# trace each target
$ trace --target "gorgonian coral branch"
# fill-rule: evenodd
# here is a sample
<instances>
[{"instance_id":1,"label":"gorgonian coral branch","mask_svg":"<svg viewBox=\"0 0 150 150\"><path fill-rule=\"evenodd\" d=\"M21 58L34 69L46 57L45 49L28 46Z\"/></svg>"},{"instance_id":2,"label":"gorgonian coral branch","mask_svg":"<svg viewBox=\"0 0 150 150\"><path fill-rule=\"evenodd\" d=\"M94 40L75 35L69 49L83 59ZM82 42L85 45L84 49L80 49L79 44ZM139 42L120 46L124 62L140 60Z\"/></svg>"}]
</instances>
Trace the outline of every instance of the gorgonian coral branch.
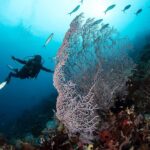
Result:
<instances>
[{"instance_id":1,"label":"gorgonian coral branch","mask_svg":"<svg viewBox=\"0 0 150 150\"><path fill-rule=\"evenodd\" d=\"M87 19L85 23L83 23L83 14L81 14L75 18L70 25L70 28L66 34L63 43L58 52L56 59L56 69L54 75L54 85L58 91L59 95L57 101L57 116L64 124L70 133L73 132L80 132L83 139L88 141L94 138L93 133L97 128L101 126L101 117L97 110L108 110L111 105L113 105L113 98L115 94L125 88L125 84L128 79L128 76L131 75L131 69L135 66L131 59L128 55L128 51L132 49L128 39L120 37L116 30L110 27L103 29L103 25L93 24L95 19Z\"/></svg>"}]
</instances>

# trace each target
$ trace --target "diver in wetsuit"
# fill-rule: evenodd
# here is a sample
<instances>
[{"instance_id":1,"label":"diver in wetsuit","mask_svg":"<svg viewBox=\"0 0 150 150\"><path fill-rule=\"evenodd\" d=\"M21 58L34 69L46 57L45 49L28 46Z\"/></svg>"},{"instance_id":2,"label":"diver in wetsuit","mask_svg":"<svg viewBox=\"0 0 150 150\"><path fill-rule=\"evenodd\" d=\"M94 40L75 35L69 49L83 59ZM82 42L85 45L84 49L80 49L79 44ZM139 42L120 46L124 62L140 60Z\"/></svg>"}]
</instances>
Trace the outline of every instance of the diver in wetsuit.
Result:
<instances>
[{"instance_id":1,"label":"diver in wetsuit","mask_svg":"<svg viewBox=\"0 0 150 150\"><path fill-rule=\"evenodd\" d=\"M46 68L42 65L42 57L39 55L35 55L33 58L28 60L29 61L19 59L14 57L13 55L12 58L12 59L22 64L24 64L24 65L20 70L16 69L12 69L13 71L9 73L9 74L5 81L8 83L10 82L12 76L13 77L22 79L31 78L36 78L41 70L52 73L55 72L51 70Z\"/></svg>"}]
</instances>

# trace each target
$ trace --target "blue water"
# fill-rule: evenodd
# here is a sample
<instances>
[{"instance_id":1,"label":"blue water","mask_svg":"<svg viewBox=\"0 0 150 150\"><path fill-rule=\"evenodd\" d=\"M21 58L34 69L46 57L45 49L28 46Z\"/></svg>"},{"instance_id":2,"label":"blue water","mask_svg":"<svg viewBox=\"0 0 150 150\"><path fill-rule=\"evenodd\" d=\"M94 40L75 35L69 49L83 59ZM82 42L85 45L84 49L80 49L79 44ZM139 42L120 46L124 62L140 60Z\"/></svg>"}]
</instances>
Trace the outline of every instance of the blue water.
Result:
<instances>
[{"instance_id":1,"label":"blue water","mask_svg":"<svg viewBox=\"0 0 150 150\"><path fill-rule=\"evenodd\" d=\"M66 14L79 4L79 0L62 0L60 3L60 0L37 0L39 1L31 0L22 0L21 2L18 0L6 0L4 1L0 0L0 69L0 83L4 80L8 74L10 70L7 66L8 64L13 66L15 68L20 68L22 65L12 60L11 57L12 56L23 59L28 59L28 56L32 56L36 54L40 54L44 60L44 66L53 70L55 69L55 65L53 57L55 57L58 50L62 43L63 38L67 30L72 19L78 14L83 11L86 17L105 18L105 23L109 23L116 28L121 32L121 34L125 35L132 39L137 49L143 45L145 41L145 37L150 31L150 25L149 21L150 15L150 4L149 0L124 0L121 3L120 0L111 0L107 2L103 0L100 3L100 0L85 0L80 10L76 13L71 16L69 16ZM11 83L2 90L0 92L0 123L17 118L24 110L31 108L43 100L43 98L48 97L52 93L57 92L53 85L53 74L47 73L41 71L37 79L33 80L28 80L12 79ZM119 4L117 8L111 11L106 16L102 13L106 8L108 6L113 3ZM53 31L55 35L54 38L45 49L42 46L49 35ZM130 3L132 3L132 7L124 14L120 11L123 9L121 8ZM143 8L143 12L138 16L133 15L139 8Z\"/></svg>"},{"instance_id":2,"label":"blue water","mask_svg":"<svg viewBox=\"0 0 150 150\"><path fill-rule=\"evenodd\" d=\"M28 56L31 56L37 54L43 55L42 56L44 60L44 66L53 70L54 70L54 62L52 58L55 54L55 50L57 50L60 44L61 43L54 42L50 44L49 45L46 49L43 49L42 46L45 39L40 37L33 36L28 30L24 29L24 27L20 25L16 27L13 27L1 25L0 27L1 41L0 39L1 51L0 59L1 61L0 66L1 70L0 79L1 82L5 79L8 74L10 70L7 66L9 64L13 66L15 68L19 68L23 66L16 62L14 62L11 58L11 56L15 56L18 58L24 59L28 59ZM41 98L48 96L55 91L52 80L53 74L47 73L41 71L37 79L33 80L28 80L12 79L11 83L7 86L1 91L0 92L0 112L1 114L5 114L8 118L15 117L20 114L23 110L31 107L36 104L40 101L43 99Z\"/></svg>"}]
</instances>

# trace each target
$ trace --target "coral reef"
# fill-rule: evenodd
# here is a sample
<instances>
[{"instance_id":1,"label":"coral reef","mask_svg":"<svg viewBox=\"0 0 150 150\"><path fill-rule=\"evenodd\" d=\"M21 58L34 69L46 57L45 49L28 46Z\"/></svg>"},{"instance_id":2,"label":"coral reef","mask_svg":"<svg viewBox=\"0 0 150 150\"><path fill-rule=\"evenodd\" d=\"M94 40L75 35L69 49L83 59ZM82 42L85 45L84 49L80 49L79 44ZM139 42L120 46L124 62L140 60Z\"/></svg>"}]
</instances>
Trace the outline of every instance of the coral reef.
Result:
<instances>
[{"instance_id":1,"label":"coral reef","mask_svg":"<svg viewBox=\"0 0 150 150\"><path fill-rule=\"evenodd\" d=\"M56 57L56 67L54 75L54 85L57 90L59 95L57 101L57 116L60 121L64 124L67 129L69 134L72 134L77 132L82 133L80 137L84 142L91 141L94 137L94 132L99 128L100 129L106 128L107 126L101 116L102 112L107 112L111 106L113 106L116 93L121 92L123 95L126 94L126 84L128 77L132 75L131 71L135 66L132 60L128 55L128 51L132 50L132 47L128 39L121 37L117 31L114 28L103 25L95 24L96 20L89 18L84 23L83 14L81 14L75 18L70 25L70 28L66 34L62 45L60 48Z\"/></svg>"},{"instance_id":2,"label":"coral reef","mask_svg":"<svg viewBox=\"0 0 150 150\"><path fill-rule=\"evenodd\" d=\"M142 50L139 57L140 57L138 63L137 62L137 67L134 69L133 74L130 78L129 84L128 88L129 92L128 96L132 99L133 99L136 106L136 111L144 113L145 112L150 113L150 45L149 41L148 41Z\"/></svg>"},{"instance_id":3,"label":"coral reef","mask_svg":"<svg viewBox=\"0 0 150 150\"><path fill-rule=\"evenodd\" d=\"M61 124L57 127L59 128L53 129L47 133L41 133L38 138L33 138L29 140L25 139L25 138L21 140L17 140L14 145L10 145L7 140L0 136L0 149L5 150L14 150L12 149L21 150L92 150L90 149L97 150L149 150L150 148L150 117L148 117L148 114L144 115L140 114L138 114L134 111L134 107L130 107L132 108L127 108L124 110L122 110L117 113L112 113L111 111L107 113L107 122L112 126L105 129L97 131L98 136L97 140L93 141L89 143L86 143L81 140L80 139L80 133L73 134L70 136L65 132L65 128L63 127L58 127L63 125Z\"/></svg>"}]
</instances>

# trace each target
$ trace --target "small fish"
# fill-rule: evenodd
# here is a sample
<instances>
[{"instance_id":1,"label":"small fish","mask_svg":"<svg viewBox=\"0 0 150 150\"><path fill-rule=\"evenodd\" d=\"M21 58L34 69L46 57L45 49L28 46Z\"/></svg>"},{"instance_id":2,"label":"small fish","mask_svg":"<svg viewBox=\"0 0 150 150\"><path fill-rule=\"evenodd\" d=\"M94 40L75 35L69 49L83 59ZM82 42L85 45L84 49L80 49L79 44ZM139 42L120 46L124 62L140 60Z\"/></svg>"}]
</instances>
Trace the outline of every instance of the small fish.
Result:
<instances>
[{"instance_id":1,"label":"small fish","mask_svg":"<svg viewBox=\"0 0 150 150\"><path fill-rule=\"evenodd\" d=\"M114 4L112 5L110 5L104 12L105 14L109 11L113 9L116 5Z\"/></svg>"},{"instance_id":2,"label":"small fish","mask_svg":"<svg viewBox=\"0 0 150 150\"><path fill-rule=\"evenodd\" d=\"M42 46L45 47L46 47L52 39L54 35L54 33L51 33L50 35L45 42L46 43Z\"/></svg>"},{"instance_id":3,"label":"small fish","mask_svg":"<svg viewBox=\"0 0 150 150\"><path fill-rule=\"evenodd\" d=\"M70 13L67 13L70 15L75 12L80 8L80 5L76 6Z\"/></svg>"},{"instance_id":4,"label":"small fish","mask_svg":"<svg viewBox=\"0 0 150 150\"><path fill-rule=\"evenodd\" d=\"M56 60L56 56L54 57L48 57L48 60L49 58L51 62L55 62Z\"/></svg>"},{"instance_id":5,"label":"small fish","mask_svg":"<svg viewBox=\"0 0 150 150\"><path fill-rule=\"evenodd\" d=\"M80 3L83 3L84 0L81 0Z\"/></svg>"},{"instance_id":6,"label":"small fish","mask_svg":"<svg viewBox=\"0 0 150 150\"><path fill-rule=\"evenodd\" d=\"M1 83L0 86L0 91L3 87L4 88L7 83L7 81L5 81Z\"/></svg>"},{"instance_id":7,"label":"small fish","mask_svg":"<svg viewBox=\"0 0 150 150\"><path fill-rule=\"evenodd\" d=\"M96 20L96 21L92 23L92 26L96 25L102 22L104 20L102 19L98 19L100 20Z\"/></svg>"},{"instance_id":8,"label":"small fish","mask_svg":"<svg viewBox=\"0 0 150 150\"><path fill-rule=\"evenodd\" d=\"M52 109L53 113L56 113L55 109Z\"/></svg>"},{"instance_id":9,"label":"small fish","mask_svg":"<svg viewBox=\"0 0 150 150\"><path fill-rule=\"evenodd\" d=\"M124 12L130 8L131 7L130 3L129 5L125 6L123 10L122 11Z\"/></svg>"},{"instance_id":10,"label":"small fish","mask_svg":"<svg viewBox=\"0 0 150 150\"><path fill-rule=\"evenodd\" d=\"M144 10L140 9L134 14L137 15L139 14Z\"/></svg>"},{"instance_id":11,"label":"small fish","mask_svg":"<svg viewBox=\"0 0 150 150\"><path fill-rule=\"evenodd\" d=\"M109 25L110 24L106 24L102 26L100 30L101 31L108 27Z\"/></svg>"}]
</instances>

